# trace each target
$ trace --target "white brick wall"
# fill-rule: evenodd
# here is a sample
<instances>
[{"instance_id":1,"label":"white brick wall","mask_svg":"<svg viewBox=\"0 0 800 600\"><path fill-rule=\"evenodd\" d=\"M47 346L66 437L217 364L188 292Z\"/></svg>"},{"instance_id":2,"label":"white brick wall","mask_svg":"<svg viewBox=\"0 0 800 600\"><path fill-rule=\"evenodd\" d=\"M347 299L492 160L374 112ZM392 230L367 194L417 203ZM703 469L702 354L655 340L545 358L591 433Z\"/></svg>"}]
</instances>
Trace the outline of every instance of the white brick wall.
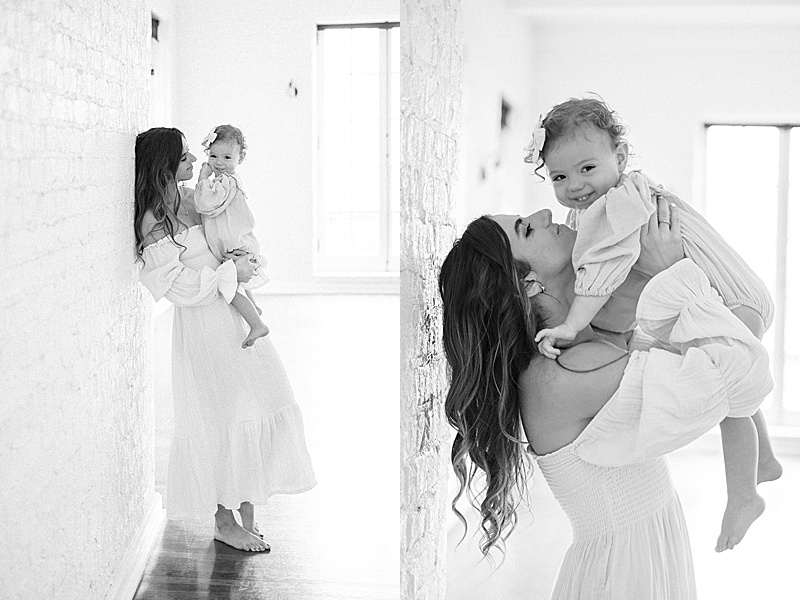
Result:
<instances>
[{"instance_id":1,"label":"white brick wall","mask_svg":"<svg viewBox=\"0 0 800 600\"><path fill-rule=\"evenodd\" d=\"M133 251L133 149L135 133L146 126L149 17L144 0L82 0L31 2L0 0L0 216L0 398L0 504L6 517L0 552L0 598L102 598L153 494L148 340L150 305L138 286Z\"/></svg>"},{"instance_id":2,"label":"white brick wall","mask_svg":"<svg viewBox=\"0 0 800 600\"><path fill-rule=\"evenodd\" d=\"M460 122L461 62L460 0L404 0L401 16L402 130L401 201L402 208L401 324L401 596L408 600L442 600L445 594L445 529L449 434L443 412L446 383L445 361L441 350L441 306L437 285L439 267L455 236L455 188L457 169L457 139Z\"/></svg>"}]
</instances>

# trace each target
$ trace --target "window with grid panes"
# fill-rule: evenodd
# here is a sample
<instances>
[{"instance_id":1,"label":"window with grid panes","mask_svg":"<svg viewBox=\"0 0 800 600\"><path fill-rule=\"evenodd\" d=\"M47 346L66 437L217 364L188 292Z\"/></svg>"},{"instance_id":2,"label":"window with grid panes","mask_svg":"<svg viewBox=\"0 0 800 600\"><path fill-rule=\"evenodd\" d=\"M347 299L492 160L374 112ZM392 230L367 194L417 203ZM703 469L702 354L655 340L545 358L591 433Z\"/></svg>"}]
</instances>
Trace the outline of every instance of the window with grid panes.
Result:
<instances>
[{"instance_id":1,"label":"window with grid panes","mask_svg":"<svg viewBox=\"0 0 800 600\"><path fill-rule=\"evenodd\" d=\"M383 24L318 26L318 154L317 158L318 180L316 199L316 245L315 268L318 273L342 273L397 272L399 268L399 112L399 26L396 22Z\"/></svg>"}]
</instances>

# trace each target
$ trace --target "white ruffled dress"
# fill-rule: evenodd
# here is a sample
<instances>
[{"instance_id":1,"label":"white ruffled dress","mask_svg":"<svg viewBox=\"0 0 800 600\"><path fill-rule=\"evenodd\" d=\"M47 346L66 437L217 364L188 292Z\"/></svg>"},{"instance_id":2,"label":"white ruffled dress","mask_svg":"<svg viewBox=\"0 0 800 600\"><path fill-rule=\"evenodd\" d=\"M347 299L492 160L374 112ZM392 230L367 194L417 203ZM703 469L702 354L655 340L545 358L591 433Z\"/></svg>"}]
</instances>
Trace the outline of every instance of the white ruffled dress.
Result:
<instances>
[{"instance_id":1,"label":"white ruffled dress","mask_svg":"<svg viewBox=\"0 0 800 600\"><path fill-rule=\"evenodd\" d=\"M705 274L688 258L653 278L641 295L637 318L644 332L675 348L679 354L660 349L631 353L620 387L582 433L570 444L545 456L534 456L551 490L572 523L573 541L565 556L551 598L557 600L693 600L697 596L688 534L682 511L664 456L694 440L726 417L751 416L772 387L767 354L762 345L724 305Z\"/></svg>"},{"instance_id":2,"label":"white ruffled dress","mask_svg":"<svg viewBox=\"0 0 800 600\"><path fill-rule=\"evenodd\" d=\"M218 504L235 510L245 500L259 505L276 493L298 493L311 489L316 483L305 440L302 416L281 361L269 337L261 339L252 348L241 349L241 340L246 336L246 325L237 311L229 304L237 288L236 268L231 260L220 263L209 250L202 225L196 225L177 233L176 240L186 248L177 247L168 236L145 248L140 279L156 300L165 297L175 305L172 346L172 367L175 432L170 451L165 504L168 518L208 519L216 513Z\"/></svg>"}]
</instances>

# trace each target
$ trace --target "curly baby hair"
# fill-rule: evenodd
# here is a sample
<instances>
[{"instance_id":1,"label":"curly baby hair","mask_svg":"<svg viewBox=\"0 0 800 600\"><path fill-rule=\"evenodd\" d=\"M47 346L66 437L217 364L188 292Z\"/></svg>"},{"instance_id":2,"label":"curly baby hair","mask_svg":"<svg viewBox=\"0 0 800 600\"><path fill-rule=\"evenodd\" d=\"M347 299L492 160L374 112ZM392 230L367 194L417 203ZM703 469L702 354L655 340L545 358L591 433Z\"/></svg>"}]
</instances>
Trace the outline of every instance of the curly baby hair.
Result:
<instances>
[{"instance_id":1,"label":"curly baby hair","mask_svg":"<svg viewBox=\"0 0 800 600\"><path fill-rule=\"evenodd\" d=\"M509 241L501 226L486 215L473 221L454 245L442 265L439 277L439 290L443 303L443 346L449 367L450 385L445 402L445 412L449 423L457 431L451 452L451 462L460 487L450 506L467 530L466 520L455 504L466 493L472 506L480 512L482 535L480 548L485 557L495 545L504 553L504 541L517 525L517 509L524 495L530 467L524 446L519 410L517 380L536 352L533 340L542 319L525 293L524 278L531 270L527 265L513 258ZM483 472L483 485L475 480L479 470Z\"/></svg>"},{"instance_id":2,"label":"curly baby hair","mask_svg":"<svg viewBox=\"0 0 800 600\"><path fill-rule=\"evenodd\" d=\"M600 98L572 98L553 107L542 119L542 126L545 131L544 145L537 149L534 142L525 148L527 154L524 158L525 162L537 165L534 171L539 176L539 171L544 165L548 153L559 141L572 134L582 127L588 125L608 133L613 148L627 140L623 137L627 134L627 128L620 120L616 112L612 109Z\"/></svg>"},{"instance_id":3,"label":"curly baby hair","mask_svg":"<svg viewBox=\"0 0 800 600\"><path fill-rule=\"evenodd\" d=\"M224 141L232 141L239 145L240 151L240 157L239 162L241 163L244 159L246 155L247 145L243 134L241 130L233 125L226 124L215 127L213 131L216 135L215 142ZM207 154L210 148L206 148L206 152Z\"/></svg>"},{"instance_id":4,"label":"curly baby hair","mask_svg":"<svg viewBox=\"0 0 800 600\"><path fill-rule=\"evenodd\" d=\"M175 242L176 226L169 217L170 211L167 202L173 192L176 194L174 212L177 213L180 207L180 195L175 178L183 153L183 133L175 128L156 127L137 135L135 143L135 184L134 188L135 204L134 222L137 259L142 259L145 238L140 231L146 213L150 210L156 221L153 229L163 231Z\"/></svg>"}]
</instances>

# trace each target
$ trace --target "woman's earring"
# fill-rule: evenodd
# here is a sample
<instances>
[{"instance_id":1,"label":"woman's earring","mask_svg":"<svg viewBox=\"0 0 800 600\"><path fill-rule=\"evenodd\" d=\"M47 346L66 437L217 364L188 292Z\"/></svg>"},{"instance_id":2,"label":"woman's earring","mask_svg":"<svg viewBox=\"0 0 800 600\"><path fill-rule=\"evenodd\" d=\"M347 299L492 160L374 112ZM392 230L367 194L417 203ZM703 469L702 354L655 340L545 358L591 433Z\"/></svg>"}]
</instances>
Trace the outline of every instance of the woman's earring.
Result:
<instances>
[{"instance_id":1,"label":"woman's earring","mask_svg":"<svg viewBox=\"0 0 800 600\"><path fill-rule=\"evenodd\" d=\"M546 289L543 283L539 281L533 276L529 276L524 279L524 285L527 296L531 298L537 295L546 291Z\"/></svg>"}]
</instances>

